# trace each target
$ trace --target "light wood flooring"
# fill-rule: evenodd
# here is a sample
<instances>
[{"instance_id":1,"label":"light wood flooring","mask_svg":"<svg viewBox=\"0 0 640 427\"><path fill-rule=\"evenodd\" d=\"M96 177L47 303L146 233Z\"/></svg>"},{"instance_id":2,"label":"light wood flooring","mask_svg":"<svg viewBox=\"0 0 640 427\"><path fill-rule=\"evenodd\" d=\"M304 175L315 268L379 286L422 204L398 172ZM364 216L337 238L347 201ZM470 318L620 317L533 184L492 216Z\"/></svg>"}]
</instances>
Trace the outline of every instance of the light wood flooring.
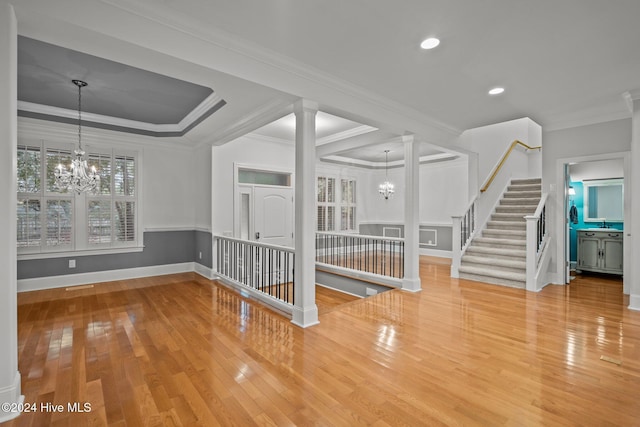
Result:
<instances>
[{"instance_id":1,"label":"light wood flooring","mask_svg":"<svg viewBox=\"0 0 640 427\"><path fill-rule=\"evenodd\" d=\"M620 280L602 276L580 276L568 286L549 286L537 293L450 278L446 260L421 258L422 292L412 293L394 290L361 300L318 292L321 324L307 329L297 328L286 319L224 287L191 273L100 284L90 288L19 293L19 366L26 403L90 402L91 413L26 413L3 426L73 426L96 425L122 426L309 425L352 426L442 425L489 426L627 426L640 425L640 312L629 311Z\"/></svg>"}]
</instances>

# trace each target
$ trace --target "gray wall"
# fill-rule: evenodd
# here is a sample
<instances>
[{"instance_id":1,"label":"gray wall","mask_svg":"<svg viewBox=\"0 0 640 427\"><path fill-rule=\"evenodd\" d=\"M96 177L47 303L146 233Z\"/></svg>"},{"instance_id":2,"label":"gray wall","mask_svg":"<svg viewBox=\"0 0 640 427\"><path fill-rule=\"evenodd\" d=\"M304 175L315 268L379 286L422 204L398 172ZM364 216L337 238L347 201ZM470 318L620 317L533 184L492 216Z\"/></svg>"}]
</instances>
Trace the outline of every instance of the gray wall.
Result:
<instances>
[{"instance_id":1,"label":"gray wall","mask_svg":"<svg viewBox=\"0 0 640 427\"><path fill-rule=\"evenodd\" d=\"M76 256L17 261L17 279L23 279L113 270L190 262L197 262L207 267L212 268L211 233L197 230L188 230L186 231L176 231L144 232L144 248L142 252L123 253L102 255ZM69 269L69 259L76 259L76 268ZM197 256L202 252L202 260Z\"/></svg>"},{"instance_id":2,"label":"gray wall","mask_svg":"<svg viewBox=\"0 0 640 427\"><path fill-rule=\"evenodd\" d=\"M452 226L433 226L421 225L420 230L437 230L437 245L428 245L428 241L424 235L426 233L421 233L420 240L420 248L448 251L452 251ZM360 224L359 229L359 233L363 235L382 236L384 227L400 228L401 232L401 237L404 237L404 224L381 224L369 223L367 224Z\"/></svg>"}]
</instances>

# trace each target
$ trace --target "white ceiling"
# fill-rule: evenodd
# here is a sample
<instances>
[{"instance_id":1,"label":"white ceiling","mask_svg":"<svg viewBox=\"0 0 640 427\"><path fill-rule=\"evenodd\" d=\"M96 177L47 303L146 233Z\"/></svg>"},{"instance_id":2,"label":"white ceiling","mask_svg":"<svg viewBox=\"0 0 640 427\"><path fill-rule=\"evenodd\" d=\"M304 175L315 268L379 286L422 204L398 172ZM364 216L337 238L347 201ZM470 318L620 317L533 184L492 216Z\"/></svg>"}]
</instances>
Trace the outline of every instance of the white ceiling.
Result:
<instances>
[{"instance_id":1,"label":"white ceiling","mask_svg":"<svg viewBox=\"0 0 640 427\"><path fill-rule=\"evenodd\" d=\"M267 1L247 0L228 2L202 0L153 2L165 12L200 27L214 26L244 40L305 64L415 109L432 118L461 130L527 116L545 127L559 127L579 122L629 116L621 93L640 87L640 56L637 52L640 41L640 0L618 0L611 2L599 0L488 0L484 1L406 0L399 2L380 0ZM419 48L419 43L428 36L438 36L442 42L438 48L427 52ZM507 90L501 97L488 97L487 90L496 85L504 86Z\"/></svg>"},{"instance_id":2,"label":"white ceiling","mask_svg":"<svg viewBox=\"0 0 640 427\"><path fill-rule=\"evenodd\" d=\"M528 116L547 130L626 117L630 115L621 93L640 88L640 26L636 22L640 14L640 0L561 0L487 0L483 1L409 0L394 2L383 0L241 0L230 2L203 0L61 0L55 4L42 0L20 0L16 6L20 34L215 89L228 104L185 136L194 143L222 141L255 129L288 113L282 108L301 96L319 102L322 110L352 120L354 129L362 122L395 135L435 128L431 143L447 142L466 129ZM440 47L426 52L418 44L429 35L441 38ZM262 132L281 139L288 132L275 126ZM506 87L505 94L493 97L487 95L488 88L498 85ZM378 140L365 157L370 158L385 145ZM345 132L340 126L320 138Z\"/></svg>"}]
</instances>

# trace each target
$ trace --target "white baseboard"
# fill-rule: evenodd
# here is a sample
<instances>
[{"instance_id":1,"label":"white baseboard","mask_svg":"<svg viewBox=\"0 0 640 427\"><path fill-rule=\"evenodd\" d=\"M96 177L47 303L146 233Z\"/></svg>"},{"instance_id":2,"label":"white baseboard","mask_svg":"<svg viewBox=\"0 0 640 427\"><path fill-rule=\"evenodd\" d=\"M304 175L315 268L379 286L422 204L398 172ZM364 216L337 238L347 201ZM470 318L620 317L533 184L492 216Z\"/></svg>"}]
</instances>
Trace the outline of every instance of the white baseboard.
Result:
<instances>
[{"instance_id":1,"label":"white baseboard","mask_svg":"<svg viewBox=\"0 0 640 427\"><path fill-rule=\"evenodd\" d=\"M217 278L217 274L214 273L212 269L198 263L194 263L194 271L198 274L208 279L212 280L216 278Z\"/></svg>"},{"instance_id":2,"label":"white baseboard","mask_svg":"<svg viewBox=\"0 0 640 427\"><path fill-rule=\"evenodd\" d=\"M8 386L0 388L0 403L6 404L13 405L18 409L24 403L24 397L21 393L21 376L19 372L16 372L13 383ZM0 423L13 419L19 416L21 412L17 410L15 411L6 411L3 409L0 413Z\"/></svg>"},{"instance_id":3,"label":"white baseboard","mask_svg":"<svg viewBox=\"0 0 640 427\"><path fill-rule=\"evenodd\" d=\"M197 271L193 261L184 263L163 265L104 271L66 275L52 276L28 279L21 279L17 281L17 288L18 292L22 292L49 289L105 282L171 274Z\"/></svg>"},{"instance_id":4,"label":"white baseboard","mask_svg":"<svg viewBox=\"0 0 640 427\"><path fill-rule=\"evenodd\" d=\"M635 294L631 294L629 300L629 304L628 308L631 310L635 310L640 311L640 295Z\"/></svg>"},{"instance_id":5,"label":"white baseboard","mask_svg":"<svg viewBox=\"0 0 640 427\"><path fill-rule=\"evenodd\" d=\"M420 248L419 251L420 255L424 255L451 259L452 257L452 251L440 250L436 249Z\"/></svg>"}]
</instances>

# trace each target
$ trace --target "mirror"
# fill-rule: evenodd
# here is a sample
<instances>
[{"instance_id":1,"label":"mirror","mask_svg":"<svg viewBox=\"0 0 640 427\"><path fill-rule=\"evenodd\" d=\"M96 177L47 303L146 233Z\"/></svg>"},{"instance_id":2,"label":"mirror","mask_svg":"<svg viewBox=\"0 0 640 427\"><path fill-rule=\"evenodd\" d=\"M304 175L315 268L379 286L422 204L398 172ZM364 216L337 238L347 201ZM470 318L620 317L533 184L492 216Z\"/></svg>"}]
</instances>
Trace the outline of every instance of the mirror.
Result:
<instances>
[{"instance_id":1,"label":"mirror","mask_svg":"<svg viewBox=\"0 0 640 427\"><path fill-rule=\"evenodd\" d=\"M584 181L584 222L601 222L605 220L608 222L623 222L624 199L623 196L623 179L618 178L616 179L598 180Z\"/></svg>"}]
</instances>

